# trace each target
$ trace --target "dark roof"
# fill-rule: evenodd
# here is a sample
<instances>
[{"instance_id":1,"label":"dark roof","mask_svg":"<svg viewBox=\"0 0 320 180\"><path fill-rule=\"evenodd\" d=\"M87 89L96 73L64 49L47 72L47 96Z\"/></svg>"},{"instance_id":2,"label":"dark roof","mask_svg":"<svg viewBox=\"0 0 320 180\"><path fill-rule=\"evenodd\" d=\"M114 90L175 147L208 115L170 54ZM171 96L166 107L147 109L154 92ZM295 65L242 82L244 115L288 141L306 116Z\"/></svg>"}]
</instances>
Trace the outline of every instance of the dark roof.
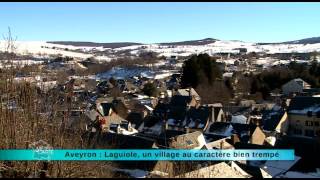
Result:
<instances>
[{"instance_id":1,"label":"dark roof","mask_svg":"<svg viewBox=\"0 0 320 180\"><path fill-rule=\"evenodd\" d=\"M296 169L298 171L309 171L313 169L315 170L316 168L320 167L320 158L319 154L320 150L320 144L318 140L316 139L312 139L301 137L297 137L283 136L282 138L277 140L275 146L275 148L280 149L294 149L295 153L295 155L300 157L302 158L299 162L292 167L292 169Z\"/></svg>"},{"instance_id":2,"label":"dark roof","mask_svg":"<svg viewBox=\"0 0 320 180\"><path fill-rule=\"evenodd\" d=\"M160 138L170 138L181 135L186 134L186 133L185 131L171 130L166 130L166 131L160 134L159 137Z\"/></svg>"},{"instance_id":3,"label":"dark roof","mask_svg":"<svg viewBox=\"0 0 320 180\"><path fill-rule=\"evenodd\" d=\"M202 136L202 132L198 131L194 131L196 132L188 133L180 135L170 138L171 139L170 144L169 146L176 149L192 149L199 146L200 144L199 140L198 142L198 138L201 134Z\"/></svg>"},{"instance_id":4,"label":"dark roof","mask_svg":"<svg viewBox=\"0 0 320 180\"><path fill-rule=\"evenodd\" d=\"M179 106L186 107L188 103L190 103L192 99L192 97L188 96L174 95L171 99L170 105L173 106Z\"/></svg>"},{"instance_id":5,"label":"dark roof","mask_svg":"<svg viewBox=\"0 0 320 180\"><path fill-rule=\"evenodd\" d=\"M144 121L144 126L147 127L152 127L153 126L161 120L159 117L153 116L147 116Z\"/></svg>"},{"instance_id":6,"label":"dark roof","mask_svg":"<svg viewBox=\"0 0 320 180\"><path fill-rule=\"evenodd\" d=\"M218 116L219 113L222 108L220 107L216 107L212 108L214 109L214 119L217 120Z\"/></svg>"},{"instance_id":7,"label":"dark roof","mask_svg":"<svg viewBox=\"0 0 320 180\"><path fill-rule=\"evenodd\" d=\"M230 125L230 123L222 122L216 122L214 123L210 126L209 131L210 132L214 133L215 131L219 131L220 133L223 129L227 129Z\"/></svg>"},{"instance_id":8,"label":"dark roof","mask_svg":"<svg viewBox=\"0 0 320 180\"><path fill-rule=\"evenodd\" d=\"M167 111L169 108L170 107L169 104L162 103L158 103L154 109L154 111L152 112L157 113L163 113L167 112Z\"/></svg>"},{"instance_id":9,"label":"dark roof","mask_svg":"<svg viewBox=\"0 0 320 180\"><path fill-rule=\"evenodd\" d=\"M204 136L207 141L208 142L212 142L222 139L226 138L226 136L211 134L204 134Z\"/></svg>"},{"instance_id":10,"label":"dark roof","mask_svg":"<svg viewBox=\"0 0 320 180\"><path fill-rule=\"evenodd\" d=\"M120 117L125 118L128 116L128 109L125 105L122 100L121 100L116 99L112 101L112 106L114 109L114 110Z\"/></svg>"},{"instance_id":11,"label":"dark roof","mask_svg":"<svg viewBox=\"0 0 320 180\"><path fill-rule=\"evenodd\" d=\"M256 125L250 124L245 124L235 123L231 123L236 134L238 134L238 135L242 133L243 132L247 132L249 131L251 135L253 133L256 128Z\"/></svg>"},{"instance_id":12,"label":"dark roof","mask_svg":"<svg viewBox=\"0 0 320 180\"><path fill-rule=\"evenodd\" d=\"M172 140L171 138L181 135L186 134L186 132L184 131L170 130L166 130L166 131L161 133L157 138L157 142L161 149L162 148L168 148L168 147Z\"/></svg>"},{"instance_id":13,"label":"dark roof","mask_svg":"<svg viewBox=\"0 0 320 180\"><path fill-rule=\"evenodd\" d=\"M203 122L206 122L209 117L210 113L210 111L209 107L206 107L202 106L198 108L190 108L190 110L188 112L188 118L192 118L193 120L200 119L202 123Z\"/></svg>"},{"instance_id":14,"label":"dark roof","mask_svg":"<svg viewBox=\"0 0 320 180\"><path fill-rule=\"evenodd\" d=\"M112 108L112 104L110 103L103 103L99 104L101 105L103 112L102 111L103 115L103 116L107 116L108 115L111 108Z\"/></svg>"},{"instance_id":15,"label":"dark roof","mask_svg":"<svg viewBox=\"0 0 320 180\"><path fill-rule=\"evenodd\" d=\"M308 89L303 89L303 92L310 93L320 93L320 88L312 88Z\"/></svg>"},{"instance_id":16,"label":"dark roof","mask_svg":"<svg viewBox=\"0 0 320 180\"><path fill-rule=\"evenodd\" d=\"M275 149L275 147L264 145L251 144L242 142L237 142L237 144L236 142L234 146L235 148L236 149Z\"/></svg>"},{"instance_id":17,"label":"dark roof","mask_svg":"<svg viewBox=\"0 0 320 180\"><path fill-rule=\"evenodd\" d=\"M223 108L222 108L224 112L228 112L232 114L240 113L241 114L245 114L243 113L248 112L252 109L250 107L236 106L223 106Z\"/></svg>"},{"instance_id":18,"label":"dark roof","mask_svg":"<svg viewBox=\"0 0 320 180\"><path fill-rule=\"evenodd\" d=\"M285 112L286 111L279 111L277 112L271 111L264 113L262 117L264 121L263 124L263 129L267 131L274 131L277 126L279 123Z\"/></svg>"},{"instance_id":19,"label":"dark roof","mask_svg":"<svg viewBox=\"0 0 320 180\"><path fill-rule=\"evenodd\" d=\"M97 133L88 132L83 135L83 139L88 142L88 146L91 148L109 148L111 147L117 149L151 149L153 146L155 142L153 139L144 137L136 136L132 136L113 133L101 133L97 132Z\"/></svg>"},{"instance_id":20,"label":"dark roof","mask_svg":"<svg viewBox=\"0 0 320 180\"><path fill-rule=\"evenodd\" d=\"M293 97L295 98L291 99L290 104L288 109L289 111L292 110L300 110L316 105L320 105L320 97L304 96L300 96L298 97Z\"/></svg>"},{"instance_id":21,"label":"dark roof","mask_svg":"<svg viewBox=\"0 0 320 180\"><path fill-rule=\"evenodd\" d=\"M179 120L183 121L185 119L187 112L186 108L181 106L173 106L175 107L170 107L170 112L168 113L168 117L166 118L171 119Z\"/></svg>"},{"instance_id":22,"label":"dark roof","mask_svg":"<svg viewBox=\"0 0 320 180\"><path fill-rule=\"evenodd\" d=\"M135 128L139 127L143 122L144 119L143 118L142 114L137 112L130 112L126 118L126 120L127 120L136 126L135 127Z\"/></svg>"},{"instance_id":23,"label":"dark roof","mask_svg":"<svg viewBox=\"0 0 320 180\"><path fill-rule=\"evenodd\" d=\"M263 177L261 172L260 167L256 166L251 166L237 162L238 161L232 161L235 163L242 169L246 172L252 176L254 177L252 178L262 179Z\"/></svg>"}]
</instances>

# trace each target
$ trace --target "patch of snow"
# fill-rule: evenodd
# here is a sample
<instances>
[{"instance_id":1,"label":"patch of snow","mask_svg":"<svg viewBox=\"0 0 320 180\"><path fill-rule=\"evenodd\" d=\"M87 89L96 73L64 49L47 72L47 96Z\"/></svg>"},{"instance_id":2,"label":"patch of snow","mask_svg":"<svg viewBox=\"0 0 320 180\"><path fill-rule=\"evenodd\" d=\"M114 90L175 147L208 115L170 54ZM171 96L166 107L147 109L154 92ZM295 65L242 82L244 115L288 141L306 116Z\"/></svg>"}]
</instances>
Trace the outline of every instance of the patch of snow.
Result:
<instances>
[{"instance_id":1,"label":"patch of snow","mask_svg":"<svg viewBox=\"0 0 320 180\"><path fill-rule=\"evenodd\" d=\"M148 176L148 171L146 171L138 169L120 169L117 168L113 169L113 171L122 172L128 173L131 176L135 178L146 178L147 174Z\"/></svg>"},{"instance_id":2,"label":"patch of snow","mask_svg":"<svg viewBox=\"0 0 320 180\"><path fill-rule=\"evenodd\" d=\"M289 170L297 161L301 159L299 156L295 156L295 160L293 161L267 161L261 168L264 170L273 177L277 176Z\"/></svg>"},{"instance_id":3,"label":"patch of snow","mask_svg":"<svg viewBox=\"0 0 320 180\"><path fill-rule=\"evenodd\" d=\"M276 142L276 138L271 136L270 136L265 139L269 144L271 144L273 146L274 146Z\"/></svg>"},{"instance_id":4,"label":"patch of snow","mask_svg":"<svg viewBox=\"0 0 320 180\"><path fill-rule=\"evenodd\" d=\"M239 115L235 116L232 116L231 124L232 123L247 124L247 118L243 115Z\"/></svg>"},{"instance_id":5,"label":"patch of snow","mask_svg":"<svg viewBox=\"0 0 320 180\"><path fill-rule=\"evenodd\" d=\"M306 114L310 111L314 113L319 112L320 110L320 105L315 105L301 110L290 110L289 113L298 114Z\"/></svg>"}]
</instances>

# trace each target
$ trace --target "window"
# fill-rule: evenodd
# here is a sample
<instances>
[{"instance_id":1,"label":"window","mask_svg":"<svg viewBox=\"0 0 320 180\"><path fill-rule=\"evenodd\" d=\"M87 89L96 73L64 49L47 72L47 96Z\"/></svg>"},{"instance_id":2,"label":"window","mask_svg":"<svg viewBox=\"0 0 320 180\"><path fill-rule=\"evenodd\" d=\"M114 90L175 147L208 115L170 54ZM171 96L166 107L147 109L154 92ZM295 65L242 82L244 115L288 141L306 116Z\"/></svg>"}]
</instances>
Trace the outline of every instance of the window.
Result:
<instances>
[{"instance_id":1,"label":"window","mask_svg":"<svg viewBox=\"0 0 320 180\"><path fill-rule=\"evenodd\" d=\"M294 129L294 134L299 135L303 134L302 133L302 130L300 129Z\"/></svg>"},{"instance_id":2,"label":"window","mask_svg":"<svg viewBox=\"0 0 320 180\"><path fill-rule=\"evenodd\" d=\"M314 122L310 121L306 121L305 124L305 126L313 126L314 124Z\"/></svg>"},{"instance_id":3,"label":"window","mask_svg":"<svg viewBox=\"0 0 320 180\"><path fill-rule=\"evenodd\" d=\"M319 122L314 122L314 126L318 127L319 126Z\"/></svg>"},{"instance_id":4,"label":"window","mask_svg":"<svg viewBox=\"0 0 320 180\"><path fill-rule=\"evenodd\" d=\"M312 130L305 130L305 136L314 137L314 131Z\"/></svg>"},{"instance_id":5,"label":"window","mask_svg":"<svg viewBox=\"0 0 320 180\"><path fill-rule=\"evenodd\" d=\"M194 144L191 140L187 140L186 142L189 146Z\"/></svg>"},{"instance_id":6,"label":"window","mask_svg":"<svg viewBox=\"0 0 320 180\"><path fill-rule=\"evenodd\" d=\"M312 117L312 111L308 111L307 114L308 117Z\"/></svg>"}]
</instances>

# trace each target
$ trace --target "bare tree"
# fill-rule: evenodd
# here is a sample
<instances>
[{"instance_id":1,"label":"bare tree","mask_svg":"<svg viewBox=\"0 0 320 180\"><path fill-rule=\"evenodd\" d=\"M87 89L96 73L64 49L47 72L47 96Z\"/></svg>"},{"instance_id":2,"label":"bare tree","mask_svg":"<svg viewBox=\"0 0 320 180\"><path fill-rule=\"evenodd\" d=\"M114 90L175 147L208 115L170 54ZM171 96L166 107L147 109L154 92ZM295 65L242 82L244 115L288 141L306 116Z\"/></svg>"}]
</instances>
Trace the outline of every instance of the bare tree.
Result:
<instances>
[{"instance_id":1,"label":"bare tree","mask_svg":"<svg viewBox=\"0 0 320 180\"><path fill-rule=\"evenodd\" d=\"M14 53L17 47L16 46L17 35L14 39L12 36L11 32L11 28L9 26L8 28L8 33L7 35L3 35L3 38L5 42L5 52L10 53Z\"/></svg>"}]
</instances>

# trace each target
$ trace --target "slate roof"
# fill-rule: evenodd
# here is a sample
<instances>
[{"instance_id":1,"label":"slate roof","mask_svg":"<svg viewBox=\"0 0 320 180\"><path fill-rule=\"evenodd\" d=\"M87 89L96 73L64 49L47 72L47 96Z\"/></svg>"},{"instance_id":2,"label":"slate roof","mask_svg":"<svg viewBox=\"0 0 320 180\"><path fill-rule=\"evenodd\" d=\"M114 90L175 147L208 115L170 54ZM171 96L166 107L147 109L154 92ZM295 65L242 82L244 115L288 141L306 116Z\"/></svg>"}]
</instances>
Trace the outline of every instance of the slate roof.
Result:
<instances>
[{"instance_id":1,"label":"slate roof","mask_svg":"<svg viewBox=\"0 0 320 180\"><path fill-rule=\"evenodd\" d=\"M192 118L193 120L200 119L201 122L199 123L206 123L207 119L208 119L210 114L210 110L209 107L206 107L202 106L198 108L190 108L190 110L188 112L188 118Z\"/></svg>"},{"instance_id":2,"label":"slate roof","mask_svg":"<svg viewBox=\"0 0 320 180\"><path fill-rule=\"evenodd\" d=\"M228 128L229 130L230 123L222 122L216 122L212 124L211 125L209 128L209 132L211 133L220 134L224 134L227 130Z\"/></svg>"},{"instance_id":3,"label":"slate roof","mask_svg":"<svg viewBox=\"0 0 320 180\"><path fill-rule=\"evenodd\" d=\"M222 108L220 107L214 107L214 119L217 120L218 116L219 113Z\"/></svg>"},{"instance_id":4,"label":"slate roof","mask_svg":"<svg viewBox=\"0 0 320 180\"><path fill-rule=\"evenodd\" d=\"M170 105L173 106L177 106L186 107L188 103L189 105L190 101L191 103L192 97L188 96L174 95L171 99Z\"/></svg>"},{"instance_id":5,"label":"slate roof","mask_svg":"<svg viewBox=\"0 0 320 180\"><path fill-rule=\"evenodd\" d=\"M189 95L193 96L198 100L200 100L200 97L196 91L192 88L188 89L178 89L177 91L178 95L185 96L191 96Z\"/></svg>"},{"instance_id":6,"label":"slate roof","mask_svg":"<svg viewBox=\"0 0 320 180\"><path fill-rule=\"evenodd\" d=\"M126 118L124 118L130 122L135 125L135 128L139 127L143 122L144 120L141 114L142 113L134 112L130 112Z\"/></svg>"},{"instance_id":7,"label":"slate roof","mask_svg":"<svg viewBox=\"0 0 320 180\"><path fill-rule=\"evenodd\" d=\"M177 106L179 107L170 107L170 112L169 110L168 117L166 118L170 119L173 119L183 121L185 118L187 114L187 111L185 107Z\"/></svg>"},{"instance_id":8,"label":"slate roof","mask_svg":"<svg viewBox=\"0 0 320 180\"><path fill-rule=\"evenodd\" d=\"M102 112L101 112L103 116L108 116L109 112L112 107L112 104L110 103L100 103L100 104L102 108Z\"/></svg>"},{"instance_id":9,"label":"slate roof","mask_svg":"<svg viewBox=\"0 0 320 180\"><path fill-rule=\"evenodd\" d=\"M184 131L170 130L166 130L166 131L161 133L157 138L157 144L158 142L160 149L161 147L166 148L168 148L168 146L172 139L171 138L185 134L187 133Z\"/></svg>"},{"instance_id":10,"label":"slate roof","mask_svg":"<svg viewBox=\"0 0 320 180\"><path fill-rule=\"evenodd\" d=\"M320 105L320 97L303 96L298 96L291 99L290 104L288 110L288 111L295 110L300 110L316 105Z\"/></svg>"},{"instance_id":11,"label":"slate roof","mask_svg":"<svg viewBox=\"0 0 320 180\"><path fill-rule=\"evenodd\" d=\"M276 149L275 147L264 145L260 145L247 143L241 142L237 142L236 144L235 142L235 146L234 144L235 149Z\"/></svg>"},{"instance_id":12,"label":"slate roof","mask_svg":"<svg viewBox=\"0 0 320 180\"><path fill-rule=\"evenodd\" d=\"M108 132L102 133L98 133L100 132L94 133L90 132L86 132L83 136L84 142L88 142L89 149L90 148L110 148L110 146L117 149L117 148L122 149L151 149L154 145L155 141L153 139L144 137L136 136L129 136L120 134L112 133L106 133Z\"/></svg>"},{"instance_id":13,"label":"slate roof","mask_svg":"<svg viewBox=\"0 0 320 180\"><path fill-rule=\"evenodd\" d=\"M261 172L260 167L256 166L251 166L237 162L238 161L232 161L235 163L242 169L246 172L252 176L254 177L252 178L263 179L263 176Z\"/></svg>"},{"instance_id":14,"label":"slate roof","mask_svg":"<svg viewBox=\"0 0 320 180\"><path fill-rule=\"evenodd\" d=\"M161 119L159 117L153 116L147 116L144 121L144 126L147 127L151 127L158 123Z\"/></svg>"},{"instance_id":15,"label":"slate roof","mask_svg":"<svg viewBox=\"0 0 320 180\"><path fill-rule=\"evenodd\" d=\"M199 141L198 142L198 137L202 135L202 132L198 131L197 131L194 132L185 134L173 137L173 138L170 139L173 141L171 141L169 146L172 148L179 149L192 149L200 146L201 145Z\"/></svg>"},{"instance_id":16,"label":"slate roof","mask_svg":"<svg viewBox=\"0 0 320 180\"><path fill-rule=\"evenodd\" d=\"M263 121L264 119L263 125L263 129L269 131L274 131L277 126L279 123L281 119L285 113L285 111L278 111L276 112L272 111L268 111L270 112L265 112L262 117Z\"/></svg>"}]
</instances>

